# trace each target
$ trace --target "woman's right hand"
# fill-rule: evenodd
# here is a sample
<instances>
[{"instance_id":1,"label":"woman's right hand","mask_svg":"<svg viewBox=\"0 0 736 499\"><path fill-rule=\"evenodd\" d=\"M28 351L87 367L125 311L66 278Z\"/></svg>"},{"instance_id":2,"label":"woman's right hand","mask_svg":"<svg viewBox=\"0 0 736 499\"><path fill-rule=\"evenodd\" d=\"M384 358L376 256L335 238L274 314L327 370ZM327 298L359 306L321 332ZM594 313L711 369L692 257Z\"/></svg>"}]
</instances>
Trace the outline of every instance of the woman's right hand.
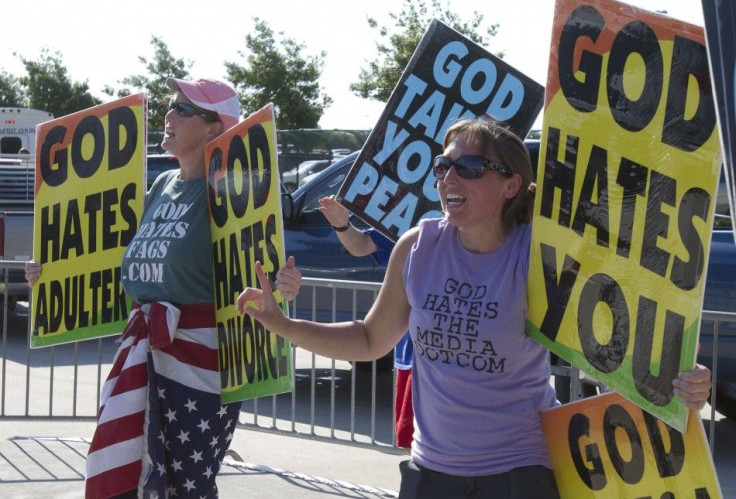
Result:
<instances>
[{"instance_id":1,"label":"woman's right hand","mask_svg":"<svg viewBox=\"0 0 736 499\"><path fill-rule=\"evenodd\" d=\"M343 227L349 224L350 218L350 213L348 209L335 200L335 195L321 198L319 201L320 207L319 209L327 219L330 224L335 227Z\"/></svg>"},{"instance_id":2,"label":"woman's right hand","mask_svg":"<svg viewBox=\"0 0 736 499\"><path fill-rule=\"evenodd\" d=\"M33 286L38 279L41 275L42 271L41 265L33 260L31 260L26 262L25 269L25 277L27 282L29 286Z\"/></svg>"}]
</instances>

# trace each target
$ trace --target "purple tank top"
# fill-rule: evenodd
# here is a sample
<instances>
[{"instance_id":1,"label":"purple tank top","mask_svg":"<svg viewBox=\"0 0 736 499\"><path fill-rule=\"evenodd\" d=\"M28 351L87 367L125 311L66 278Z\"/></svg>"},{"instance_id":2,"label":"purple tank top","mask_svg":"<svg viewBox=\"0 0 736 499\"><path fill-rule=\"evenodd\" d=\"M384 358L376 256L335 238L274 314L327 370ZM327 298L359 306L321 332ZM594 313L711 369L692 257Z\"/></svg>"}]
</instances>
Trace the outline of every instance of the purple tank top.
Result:
<instances>
[{"instance_id":1,"label":"purple tank top","mask_svg":"<svg viewBox=\"0 0 736 499\"><path fill-rule=\"evenodd\" d=\"M516 226L499 249L485 254L472 253L462 248L457 228L440 219L421 221L419 239L408 255L404 270L404 282L411 309L409 329L414 344L413 393L415 428L412 457L420 465L433 470L456 475L471 476L501 473L520 466L539 465L551 467L540 421L539 412L556 405L554 390L549 384L550 370L547 350L525 334L524 326L527 309L526 287L528 270L531 229L528 225Z\"/></svg>"}]
</instances>

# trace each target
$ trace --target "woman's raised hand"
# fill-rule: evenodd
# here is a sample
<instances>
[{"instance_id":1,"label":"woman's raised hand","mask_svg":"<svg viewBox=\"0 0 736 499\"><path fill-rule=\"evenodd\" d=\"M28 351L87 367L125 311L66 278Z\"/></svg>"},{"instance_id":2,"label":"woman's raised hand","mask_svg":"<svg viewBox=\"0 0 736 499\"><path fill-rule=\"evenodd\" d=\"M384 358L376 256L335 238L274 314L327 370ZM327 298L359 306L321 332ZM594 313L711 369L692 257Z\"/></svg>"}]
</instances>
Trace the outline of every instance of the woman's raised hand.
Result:
<instances>
[{"instance_id":1,"label":"woman's raised hand","mask_svg":"<svg viewBox=\"0 0 736 499\"><path fill-rule=\"evenodd\" d=\"M279 325L288 320L284 315L282 310L272 293L272 289L267 277L264 272L260 261L257 261L255 265L256 272L260 285L260 289L256 288L246 288L239 296L237 300L237 310L239 314L245 313L260 322L269 330L278 333L279 331Z\"/></svg>"}]
</instances>

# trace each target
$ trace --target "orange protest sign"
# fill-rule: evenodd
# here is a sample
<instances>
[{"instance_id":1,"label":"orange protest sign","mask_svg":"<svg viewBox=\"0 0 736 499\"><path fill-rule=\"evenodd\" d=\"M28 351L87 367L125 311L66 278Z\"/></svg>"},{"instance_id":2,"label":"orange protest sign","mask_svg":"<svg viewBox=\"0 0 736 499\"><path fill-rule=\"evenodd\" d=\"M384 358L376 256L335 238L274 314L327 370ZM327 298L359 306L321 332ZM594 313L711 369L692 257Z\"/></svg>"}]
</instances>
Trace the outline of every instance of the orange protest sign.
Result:
<instances>
[{"instance_id":1,"label":"orange protest sign","mask_svg":"<svg viewBox=\"0 0 736 499\"><path fill-rule=\"evenodd\" d=\"M701 420L695 413L690 416L686 433L681 433L641 409L615 392L612 392L548 410L542 413L542 424L561 497L580 498L659 497L681 497L714 498L722 496Z\"/></svg>"}]
</instances>

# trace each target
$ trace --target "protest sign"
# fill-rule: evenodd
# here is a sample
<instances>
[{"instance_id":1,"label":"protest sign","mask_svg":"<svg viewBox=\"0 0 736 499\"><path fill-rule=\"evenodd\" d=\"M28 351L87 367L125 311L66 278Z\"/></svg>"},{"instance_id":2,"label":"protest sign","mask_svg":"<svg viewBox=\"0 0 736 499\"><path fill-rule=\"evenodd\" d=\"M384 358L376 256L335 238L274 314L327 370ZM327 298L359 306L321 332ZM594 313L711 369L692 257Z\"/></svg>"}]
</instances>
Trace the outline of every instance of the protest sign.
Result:
<instances>
[{"instance_id":1,"label":"protest sign","mask_svg":"<svg viewBox=\"0 0 736 499\"><path fill-rule=\"evenodd\" d=\"M545 411L540 415L560 496L573 498L674 497L717 498L722 496L714 465L701 420L695 412L689 419L686 432L682 434L615 393L611 392Z\"/></svg>"},{"instance_id":2,"label":"protest sign","mask_svg":"<svg viewBox=\"0 0 736 499\"><path fill-rule=\"evenodd\" d=\"M731 216L736 212L736 89L734 85L734 77L736 71L736 5L730 1L702 0L705 25L706 42L710 65L711 77L717 108L720 136L723 154L723 164L728 194ZM731 223L732 228L736 241L736 224Z\"/></svg>"},{"instance_id":3,"label":"protest sign","mask_svg":"<svg viewBox=\"0 0 736 499\"><path fill-rule=\"evenodd\" d=\"M496 120L505 122L513 132L523 138L527 135L541 108L544 91L543 87L440 21L434 20L420 42L392 94L381 117L371 133L338 193L338 200L351 211L392 240L396 240L422 218L442 217L441 208L432 170L432 159L442 153L445 131L459 119L488 115Z\"/></svg>"},{"instance_id":4,"label":"protest sign","mask_svg":"<svg viewBox=\"0 0 736 499\"><path fill-rule=\"evenodd\" d=\"M685 430L688 412L681 399L673 394L672 380L694 366L720 161L718 136L702 28L610 0L585 1L557 0L555 12L534 214L530 263L527 332L553 352L681 431Z\"/></svg>"},{"instance_id":5,"label":"protest sign","mask_svg":"<svg viewBox=\"0 0 736 499\"><path fill-rule=\"evenodd\" d=\"M145 192L146 112L145 94L137 94L53 120L38 126L37 132L34 213L34 259L42 265L42 275L33 288L31 335L31 347L39 347L117 334L123 330L131 306L122 289L120 265L124 250L135 234L143 208Z\"/></svg>"},{"instance_id":6,"label":"protest sign","mask_svg":"<svg viewBox=\"0 0 736 499\"><path fill-rule=\"evenodd\" d=\"M276 135L273 105L269 104L207 145L205 151L207 170L207 194L213 250L213 274L218 342L218 356L221 379L221 400L225 403L289 391L293 388L290 343L267 329L248 315L238 315L236 308L237 296L247 287L259 287L255 271L255 262L260 261L273 287L277 271L285 264L283 224L281 212L280 189L276 147Z\"/></svg>"}]
</instances>

